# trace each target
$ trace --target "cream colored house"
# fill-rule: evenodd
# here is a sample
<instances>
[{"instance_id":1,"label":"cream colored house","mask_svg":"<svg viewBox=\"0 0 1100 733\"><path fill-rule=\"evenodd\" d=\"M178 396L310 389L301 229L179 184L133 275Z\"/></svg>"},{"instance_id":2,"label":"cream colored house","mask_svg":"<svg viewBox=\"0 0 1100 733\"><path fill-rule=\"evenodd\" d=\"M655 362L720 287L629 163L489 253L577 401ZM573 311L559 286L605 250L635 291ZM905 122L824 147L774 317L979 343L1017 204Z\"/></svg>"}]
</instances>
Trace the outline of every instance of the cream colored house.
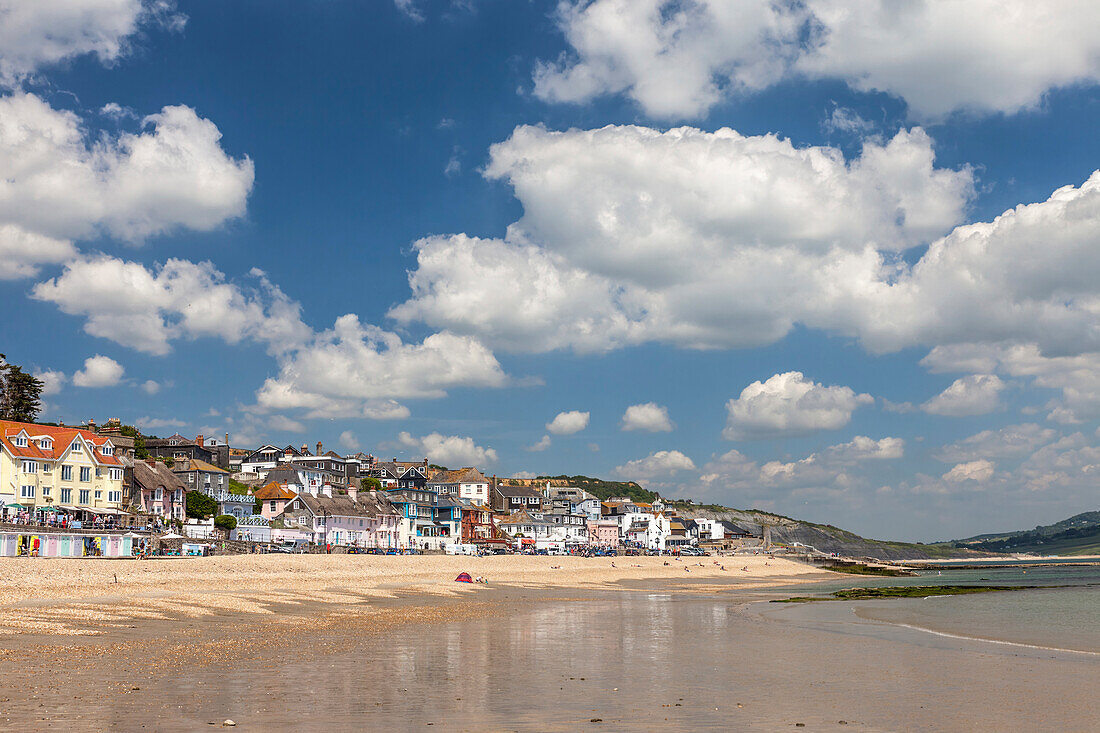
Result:
<instances>
[{"instance_id":1,"label":"cream colored house","mask_svg":"<svg viewBox=\"0 0 1100 733\"><path fill-rule=\"evenodd\" d=\"M115 514L122 510L123 492L123 466L109 437L78 429L4 421L0 421L0 501L7 512L52 506L65 511L89 511L94 513Z\"/></svg>"}]
</instances>

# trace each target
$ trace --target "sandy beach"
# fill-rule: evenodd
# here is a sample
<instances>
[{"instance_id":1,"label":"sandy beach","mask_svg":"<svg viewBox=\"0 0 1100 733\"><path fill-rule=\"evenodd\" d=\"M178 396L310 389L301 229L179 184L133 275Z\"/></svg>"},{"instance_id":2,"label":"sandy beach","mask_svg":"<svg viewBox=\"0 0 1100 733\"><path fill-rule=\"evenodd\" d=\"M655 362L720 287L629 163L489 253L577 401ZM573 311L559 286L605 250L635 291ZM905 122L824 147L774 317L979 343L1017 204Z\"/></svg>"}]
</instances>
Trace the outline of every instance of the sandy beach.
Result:
<instances>
[{"instance_id":1,"label":"sandy beach","mask_svg":"<svg viewBox=\"0 0 1100 733\"><path fill-rule=\"evenodd\" d=\"M763 587L790 582L793 578L833 577L829 573L795 561L759 556L675 560L657 557L590 558L525 556L246 555L202 558L177 558L139 561L11 558L3 560L0 582L0 637L31 631L50 634L95 635L135 619L195 618L229 612L278 616L277 608L302 603L325 604L342 608L394 597L474 597L483 586L453 582L461 571L488 579L489 585L548 590L619 588L634 585L682 583L697 591L707 582L724 589L741 586Z\"/></svg>"},{"instance_id":2,"label":"sandy beach","mask_svg":"<svg viewBox=\"0 0 1100 733\"><path fill-rule=\"evenodd\" d=\"M789 595L783 587L838 579L838 575L782 559L746 558L701 558L679 562L657 558L600 559L529 557L242 556L152 561L17 560L4 563L0 664L14 673L0 675L0 729L136 730L188 731L218 727L230 718L240 730L451 730L462 731L701 730L931 730L1088 729L1096 715L1093 692L1100 681L1100 658L960 640L859 620L847 604L772 605L760 601ZM461 571L490 578L489 585L454 583Z\"/></svg>"}]
</instances>

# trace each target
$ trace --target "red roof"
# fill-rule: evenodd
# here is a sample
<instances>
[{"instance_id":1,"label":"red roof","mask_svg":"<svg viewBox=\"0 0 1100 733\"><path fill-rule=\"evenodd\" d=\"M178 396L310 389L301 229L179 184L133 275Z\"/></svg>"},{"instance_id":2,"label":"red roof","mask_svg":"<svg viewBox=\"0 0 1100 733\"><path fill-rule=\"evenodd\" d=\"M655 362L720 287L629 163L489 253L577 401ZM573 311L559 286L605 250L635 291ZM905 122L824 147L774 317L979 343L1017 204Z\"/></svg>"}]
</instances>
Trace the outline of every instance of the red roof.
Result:
<instances>
[{"instance_id":1,"label":"red roof","mask_svg":"<svg viewBox=\"0 0 1100 733\"><path fill-rule=\"evenodd\" d=\"M0 444L15 457L31 459L55 461L65 453L77 436L82 437L85 442L93 446L93 458L102 465L122 466L116 455L104 455L100 450L108 441L110 436L102 436L90 431L67 427L60 427L0 420ZM24 431L29 439L26 447L16 446L11 439ZM51 438L53 444L50 449L42 449L35 440L43 436Z\"/></svg>"}]
</instances>

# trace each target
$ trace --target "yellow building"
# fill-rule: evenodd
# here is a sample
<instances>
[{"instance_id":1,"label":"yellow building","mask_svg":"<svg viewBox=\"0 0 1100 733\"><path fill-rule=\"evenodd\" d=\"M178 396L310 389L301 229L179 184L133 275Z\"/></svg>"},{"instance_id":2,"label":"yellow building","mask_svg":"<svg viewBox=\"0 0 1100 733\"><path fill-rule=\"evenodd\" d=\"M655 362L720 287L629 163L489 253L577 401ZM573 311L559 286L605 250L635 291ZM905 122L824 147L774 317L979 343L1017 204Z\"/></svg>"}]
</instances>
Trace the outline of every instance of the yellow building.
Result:
<instances>
[{"instance_id":1,"label":"yellow building","mask_svg":"<svg viewBox=\"0 0 1100 733\"><path fill-rule=\"evenodd\" d=\"M100 514L116 514L122 510L123 492L123 466L109 437L78 429L5 421L0 421L0 491L1 513L34 508L54 507L67 512L87 511Z\"/></svg>"}]
</instances>

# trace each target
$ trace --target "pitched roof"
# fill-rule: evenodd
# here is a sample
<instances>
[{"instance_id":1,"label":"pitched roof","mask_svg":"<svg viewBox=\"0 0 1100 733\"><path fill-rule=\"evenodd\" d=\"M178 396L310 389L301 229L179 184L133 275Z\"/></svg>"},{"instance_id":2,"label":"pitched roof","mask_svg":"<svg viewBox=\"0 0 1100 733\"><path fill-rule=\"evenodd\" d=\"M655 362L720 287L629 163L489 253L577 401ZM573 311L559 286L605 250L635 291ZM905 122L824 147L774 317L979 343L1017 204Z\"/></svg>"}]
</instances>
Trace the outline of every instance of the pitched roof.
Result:
<instances>
[{"instance_id":1,"label":"pitched roof","mask_svg":"<svg viewBox=\"0 0 1100 733\"><path fill-rule=\"evenodd\" d=\"M372 517L384 514L396 515L397 511L385 497L375 492L360 492L354 501L348 496L316 496L309 494L300 494L292 501L300 502L314 515L320 514L322 510L330 516L353 516Z\"/></svg>"},{"instance_id":2,"label":"pitched roof","mask_svg":"<svg viewBox=\"0 0 1100 733\"><path fill-rule=\"evenodd\" d=\"M179 471L197 471L228 474L228 471L225 470L199 459L183 459L175 464L174 470Z\"/></svg>"},{"instance_id":3,"label":"pitched roof","mask_svg":"<svg viewBox=\"0 0 1100 733\"><path fill-rule=\"evenodd\" d=\"M0 421L0 443L15 457L42 460L58 460L79 435L85 442L93 446L93 456L99 464L111 466L122 466L121 462L116 455L105 455L101 452L102 446L108 442L110 436L101 436L90 431L73 428L50 426L10 421ZM10 440L24 430L31 439L26 447L17 446ZM51 449L44 449L35 442L36 437L49 437L53 444Z\"/></svg>"},{"instance_id":4,"label":"pitched roof","mask_svg":"<svg viewBox=\"0 0 1100 733\"><path fill-rule=\"evenodd\" d=\"M445 484L460 483L487 483L488 479L477 469L472 467L460 468L462 469L437 471L430 480L431 483Z\"/></svg>"},{"instance_id":5,"label":"pitched roof","mask_svg":"<svg viewBox=\"0 0 1100 733\"><path fill-rule=\"evenodd\" d=\"M178 490L187 491L187 487L177 475L165 466L163 462L156 462L151 466L148 461L140 460L134 462L133 475L135 484L145 489L155 489L159 487L169 490Z\"/></svg>"},{"instance_id":6,"label":"pitched roof","mask_svg":"<svg viewBox=\"0 0 1100 733\"><path fill-rule=\"evenodd\" d=\"M291 500L297 496L297 494L277 482L273 481L254 491L254 497L259 500L264 501L284 499Z\"/></svg>"},{"instance_id":7,"label":"pitched roof","mask_svg":"<svg viewBox=\"0 0 1100 733\"><path fill-rule=\"evenodd\" d=\"M542 491L525 486L510 486L497 484L493 488L503 496L507 497L514 496L534 496L543 497Z\"/></svg>"}]
</instances>

